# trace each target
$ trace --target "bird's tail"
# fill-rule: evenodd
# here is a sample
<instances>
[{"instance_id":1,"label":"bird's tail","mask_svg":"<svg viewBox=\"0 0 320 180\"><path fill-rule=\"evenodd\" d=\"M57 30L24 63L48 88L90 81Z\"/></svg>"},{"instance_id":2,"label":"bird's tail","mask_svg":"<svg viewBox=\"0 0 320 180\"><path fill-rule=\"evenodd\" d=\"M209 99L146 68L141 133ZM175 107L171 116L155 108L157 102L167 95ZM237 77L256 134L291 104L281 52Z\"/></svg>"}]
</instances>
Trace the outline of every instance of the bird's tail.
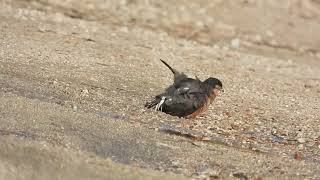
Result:
<instances>
[{"instance_id":1,"label":"bird's tail","mask_svg":"<svg viewBox=\"0 0 320 180\"><path fill-rule=\"evenodd\" d=\"M156 106L160 101L160 99L156 99L150 102L147 102L145 105L146 108L150 109L151 108L155 108Z\"/></svg>"},{"instance_id":2,"label":"bird's tail","mask_svg":"<svg viewBox=\"0 0 320 180\"><path fill-rule=\"evenodd\" d=\"M164 104L167 98L164 96L162 96L160 100L160 98L157 98L151 102L150 103L146 103L145 106L145 107L149 108L153 108L158 111L162 111L163 109Z\"/></svg>"},{"instance_id":3,"label":"bird's tail","mask_svg":"<svg viewBox=\"0 0 320 180\"><path fill-rule=\"evenodd\" d=\"M173 68L164 61L165 60L160 59L160 61L164 64L171 70L173 74L179 74L179 72L175 69Z\"/></svg>"}]
</instances>

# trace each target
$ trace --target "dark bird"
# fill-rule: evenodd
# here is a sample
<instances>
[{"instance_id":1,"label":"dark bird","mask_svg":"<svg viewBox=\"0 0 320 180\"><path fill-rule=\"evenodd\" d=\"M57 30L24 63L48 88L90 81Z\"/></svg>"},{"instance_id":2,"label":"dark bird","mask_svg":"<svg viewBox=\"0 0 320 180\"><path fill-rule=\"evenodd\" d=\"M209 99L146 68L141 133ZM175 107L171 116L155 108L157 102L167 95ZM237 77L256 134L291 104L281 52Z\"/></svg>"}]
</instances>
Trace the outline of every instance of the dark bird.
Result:
<instances>
[{"instance_id":1,"label":"dark bird","mask_svg":"<svg viewBox=\"0 0 320 180\"><path fill-rule=\"evenodd\" d=\"M222 84L220 80L215 78L210 77L203 82L196 77L196 79L191 78L187 77L184 73L181 73L167 64L166 62L160 59L172 72L174 75L174 83L167 88L164 93L155 96L154 100L145 104L145 107L150 108L155 108L156 110L164 112L173 116L183 117L188 118L194 118L198 115L206 111L220 91L223 91Z\"/></svg>"}]
</instances>

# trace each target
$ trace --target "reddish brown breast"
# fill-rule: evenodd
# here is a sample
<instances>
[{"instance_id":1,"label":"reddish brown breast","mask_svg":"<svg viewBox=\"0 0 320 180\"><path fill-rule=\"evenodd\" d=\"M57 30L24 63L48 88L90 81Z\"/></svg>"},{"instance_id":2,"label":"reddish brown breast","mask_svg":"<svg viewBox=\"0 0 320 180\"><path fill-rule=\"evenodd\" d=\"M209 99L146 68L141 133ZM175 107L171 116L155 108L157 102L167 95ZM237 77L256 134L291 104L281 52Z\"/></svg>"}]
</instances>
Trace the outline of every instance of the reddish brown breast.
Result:
<instances>
[{"instance_id":1,"label":"reddish brown breast","mask_svg":"<svg viewBox=\"0 0 320 180\"><path fill-rule=\"evenodd\" d=\"M203 104L195 111L191 114L186 116L186 118L194 118L199 115L206 111L210 105L214 100L216 96L216 92L212 91L211 95L209 96L211 97L205 96L205 100Z\"/></svg>"}]
</instances>

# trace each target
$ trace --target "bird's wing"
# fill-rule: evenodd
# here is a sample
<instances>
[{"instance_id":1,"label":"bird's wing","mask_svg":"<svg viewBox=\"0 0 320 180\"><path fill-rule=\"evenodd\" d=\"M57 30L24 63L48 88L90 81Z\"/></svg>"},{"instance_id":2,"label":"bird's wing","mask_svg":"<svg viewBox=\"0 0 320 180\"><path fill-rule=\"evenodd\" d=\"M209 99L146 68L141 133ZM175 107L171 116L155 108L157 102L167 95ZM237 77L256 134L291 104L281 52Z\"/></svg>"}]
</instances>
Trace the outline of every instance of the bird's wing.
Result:
<instances>
[{"instance_id":1,"label":"bird's wing","mask_svg":"<svg viewBox=\"0 0 320 180\"><path fill-rule=\"evenodd\" d=\"M194 112L195 111L204 104L205 100L205 94L204 94L202 89L201 88L201 81L196 80L192 79L189 79L189 80L179 83L176 88L167 88L171 90L164 105L164 111L172 115L178 116L183 117L181 116L186 116Z\"/></svg>"},{"instance_id":2,"label":"bird's wing","mask_svg":"<svg viewBox=\"0 0 320 180\"><path fill-rule=\"evenodd\" d=\"M175 85L174 85L176 89L175 92L175 94L181 94L188 93L186 94L195 93L202 93L203 91L202 85L203 83L199 80L194 79L190 78L188 78L186 79Z\"/></svg>"},{"instance_id":3,"label":"bird's wing","mask_svg":"<svg viewBox=\"0 0 320 180\"><path fill-rule=\"evenodd\" d=\"M166 112L172 115L179 116L181 117L186 116L192 113L198 109L204 103L205 97L202 93L197 92L187 93L188 92L177 95L175 95L169 98L165 101L164 110Z\"/></svg>"}]
</instances>

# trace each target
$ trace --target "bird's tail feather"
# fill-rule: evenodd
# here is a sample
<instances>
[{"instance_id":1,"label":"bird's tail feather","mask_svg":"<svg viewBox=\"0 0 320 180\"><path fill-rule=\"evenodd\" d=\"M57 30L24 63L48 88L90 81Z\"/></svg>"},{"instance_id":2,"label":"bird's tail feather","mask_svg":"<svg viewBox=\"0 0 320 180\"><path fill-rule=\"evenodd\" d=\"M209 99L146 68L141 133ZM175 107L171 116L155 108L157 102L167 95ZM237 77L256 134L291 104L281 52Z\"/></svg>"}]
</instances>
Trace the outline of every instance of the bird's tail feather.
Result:
<instances>
[{"instance_id":1,"label":"bird's tail feather","mask_svg":"<svg viewBox=\"0 0 320 180\"><path fill-rule=\"evenodd\" d=\"M179 72L173 68L163 60L161 58L160 61L164 64L171 70L173 74L179 74Z\"/></svg>"},{"instance_id":2,"label":"bird's tail feather","mask_svg":"<svg viewBox=\"0 0 320 180\"><path fill-rule=\"evenodd\" d=\"M148 109L153 108L158 111L162 111L163 109L164 104L167 98L168 97L162 96L160 100L160 98L157 98L151 102L148 103L148 101L145 105L145 107L150 108Z\"/></svg>"},{"instance_id":3,"label":"bird's tail feather","mask_svg":"<svg viewBox=\"0 0 320 180\"><path fill-rule=\"evenodd\" d=\"M146 108L150 109L151 108L155 108L156 106L160 101L160 99L156 99L150 102L147 102L145 105Z\"/></svg>"}]
</instances>

